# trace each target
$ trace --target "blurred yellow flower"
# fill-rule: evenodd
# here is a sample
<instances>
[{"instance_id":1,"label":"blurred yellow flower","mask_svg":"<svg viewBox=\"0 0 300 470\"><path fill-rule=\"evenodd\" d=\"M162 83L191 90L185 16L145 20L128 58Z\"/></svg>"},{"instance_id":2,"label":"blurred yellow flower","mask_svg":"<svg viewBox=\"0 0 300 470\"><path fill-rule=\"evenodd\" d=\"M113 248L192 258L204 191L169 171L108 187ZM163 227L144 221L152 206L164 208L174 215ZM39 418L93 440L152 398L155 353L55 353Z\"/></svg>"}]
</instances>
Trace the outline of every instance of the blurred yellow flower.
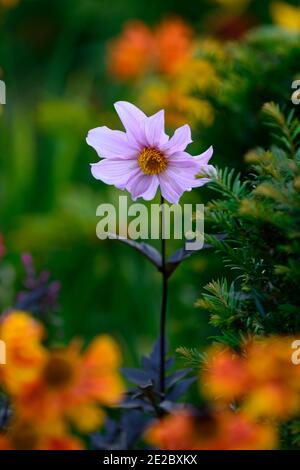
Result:
<instances>
[{"instance_id":1,"label":"blurred yellow flower","mask_svg":"<svg viewBox=\"0 0 300 470\"><path fill-rule=\"evenodd\" d=\"M267 382L253 389L245 401L242 408L247 415L256 418L272 418L285 420L297 415L299 412L299 395L295 391L285 384L267 383Z\"/></svg>"},{"instance_id":2,"label":"blurred yellow flower","mask_svg":"<svg viewBox=\"0 0 300 470\"><path fill-rule=\"evenodd\" d=\"M213 2L223 7L228 9L241 11L245 9L249 4L251 0L213 0Z\"/></svg>"},{"instance_id":3,"label":"blurred yellow flower","mask_svg":"<svg viewBox=\"0 0 300 470\"><path fill-rule=\"evenodd\" d=\"M156 80L144 85L140 92L139 101L141 107L145 108L147 112L152 113L161 108L164 108L166 112L166 121L170 127L174 128L180 126L189 122L190 126L192 127L198 124L209 126L213 123L214 117L214 110L208 99L205 96L207 92L214 93L218 90L219 80L213 65L207 60L203 58L190 60L187 66L182 69L182 71L168 80Z\"/></svg>"},{"instance_id":4,"label":"blurred yellow flower","mask_svg":"<svg viewBox=\"0 0 300 470\"><path fill-rule=\"evenodd\" d=\"M19 3L20 3L21 0L0 0L0 5L5 8L10 8L14 7Z\"/></svg>"},{"instance_id":5,"label":"blurred yellow flower","mask_svg":"<svg viewBox=\"0 0 300 470\"><path fill-rule=\"evenodd\" d=\"M281 27L291 31L300 32L300 7L293 6L284 2L275 2L271 4L271 14L273 21Z\"/></svg>"},{"instance_id":6,"label":"blurred yellow flower","mask_svg":"<svg viewBox=\"0 0 300 470\"><path fill-rule=\"evenodd\" d=\"M189 61L186 69L182 70L180 74L176 78L176 82L178 87L184 91L189 92L198 91L202 92L211 91L215 92L218 88L219 83L219 79L216 72L214 67L208 60L204 59L193 59Z\"/></svg>"},{"instance_id":7,"label":"blurred yellow flower","mask_svg":"<svg viewBox=\"0 0 300 470\"><path fill-rule=\"evenodd\" d=\"M32 422L16 419L9 426L5 434L0 433L0 450L80 450L84 448L83 443L76 437L67 434L66 430L62 428L54 431L47 424L38 426Z\"/></svg>"},{"instance_id":8,"label":"blurred yellow flower","mask_svg":"<svg viewBox=\"0 0 300 470\"><path fill-rule=\"evenodd\" d=\"M226 57L226 53L221 41L211 37L205 37L207 38L202 38L195 43L195 52L200 52L200 54L218 59L219 61L223 61Z\"/></svg>"},{"instance_id":9,"label":"blurred yellow flower","mask_svg":"<svg viewBox=\"0 0 300 470\"><path fill-rule=\"evenodd\" d=\"M121 400L124 391L124 387L119 371L121 363L121 355L118 347L114 340L108 335L101 335L95 338L83 353L80 341L74 341L68 346L50 350L41 344L44 334L43 328L40 323L24 312L11 312L5 316L0 325L1 340L5 341L7 352L7 363L1 366L1 377L4 390L11 394L17 419L26 422L35 423L38 427L47 422L47 427L53 429L54 435L56 429L62 427L64 423L71 422L82 432L91 432L101 425L105 414L98 405L111 406Z\"/></svg>"},{"instance_id":10,"label":"blurred yellow flower","mask_svg":"<svg viewBox=\"0 0 300 470\"><path fill-rule=\"evenodd\" d=\"M165 109L167 125L171 128L175 128L183 125L189 122L189 125L193 128L197 123L207 126L211 125L214 119L214 111L212 106L208 100L198 98L198 97L189 95L180 88L168 86L168 83L161 82L150 84L144 88L139 98L139 104L150 114L154 112L158 109Z\"/></svg>"},{"instance_id":11,"label":"blurred yellow flower","mask_svg":"<svg viewBox=\"0 0 300 470\"><path fill-rule=\"evenodd\" d=\"M27 385L37 379L44 362L46 355L46 351L41 342L44 336L44 330L42 325L25 312L19 311L12 311L4 316L0 324L0 339L5 342L6 350L6 364L0 366L0 377L7 391L13 395L17 393Z\"/></svg>"},{"instance_id":12,"label":"blurred yellow flower","mask_svg":"<svg viewBox=\"0 0 300 470\"><path fill-rule=\"evenodd\" d=\"M104 416L103 411L96 405L115 405L122 397L124 387L118 372L120 364L120 353L114 341L109 337L105 335L97 337L87 350L82 355L80 342L73 342L66 348L59 349L49 352L41 372L37 380L22 390L15 399L15 403L18 414L24 419L38 422L42 421L56 423L66 419L70 421L82 432L91 432L102 424Z\"/></svg>"}]
</instances>

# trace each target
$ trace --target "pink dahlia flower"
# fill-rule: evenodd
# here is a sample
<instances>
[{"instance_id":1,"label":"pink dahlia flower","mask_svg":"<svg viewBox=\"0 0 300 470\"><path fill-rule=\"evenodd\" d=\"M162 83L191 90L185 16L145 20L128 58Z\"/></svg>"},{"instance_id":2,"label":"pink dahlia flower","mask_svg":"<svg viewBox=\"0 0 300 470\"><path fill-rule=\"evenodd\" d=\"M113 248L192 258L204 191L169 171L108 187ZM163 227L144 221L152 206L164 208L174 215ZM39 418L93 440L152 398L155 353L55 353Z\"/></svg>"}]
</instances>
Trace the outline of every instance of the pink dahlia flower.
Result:
<instances>
[{"instance_id":1,"label":"pink dahlia flower","mask_svg":"<svg viewBox=\"0 0 300 470\"><path fill-rule=\"evenodd\" d=\"M159 186L163 197L169 202L176 204L184 192L203 185L209 181L209 177L195 178L200 173L211 174L215 169L208 162L214 152L212 147L199 156L193 157L184 150L192 142L190 126L185 125L177 129L171 138L165 133L164 124L164 113L163 109L152 116L148 117L138 108L127 102L116 102L115 108L124 126L126 132L112 130L105 126L90 130L87 137L87 143L95 149L102 160L91 165L91 170L94 177L108 184L113 185L120 189L129 191L134 200L141 197L147 200L153 199Z\"/></svg>"}]
</instances>

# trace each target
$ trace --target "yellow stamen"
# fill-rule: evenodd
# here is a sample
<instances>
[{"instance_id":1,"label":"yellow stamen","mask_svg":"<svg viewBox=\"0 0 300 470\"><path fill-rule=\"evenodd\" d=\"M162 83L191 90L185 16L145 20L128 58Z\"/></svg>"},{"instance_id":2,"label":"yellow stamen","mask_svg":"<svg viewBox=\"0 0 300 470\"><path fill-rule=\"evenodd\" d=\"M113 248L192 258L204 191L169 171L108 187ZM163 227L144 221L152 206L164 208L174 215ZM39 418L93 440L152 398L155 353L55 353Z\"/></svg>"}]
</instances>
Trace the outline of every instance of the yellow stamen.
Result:
<instances>
[{"instance_id":1,"label":"yellow stamen","mask_svg":"<svg viewBox=\"0 0 300 470\"><path fill-rule=\"evenodd\" d=\"M154 148L145 147L141 152L138 158L138 162L140 167L145 174L152 175L158 174L166 170L167 166L167 159L165 155L160 151Z\"/></svg>"}]
</instances>

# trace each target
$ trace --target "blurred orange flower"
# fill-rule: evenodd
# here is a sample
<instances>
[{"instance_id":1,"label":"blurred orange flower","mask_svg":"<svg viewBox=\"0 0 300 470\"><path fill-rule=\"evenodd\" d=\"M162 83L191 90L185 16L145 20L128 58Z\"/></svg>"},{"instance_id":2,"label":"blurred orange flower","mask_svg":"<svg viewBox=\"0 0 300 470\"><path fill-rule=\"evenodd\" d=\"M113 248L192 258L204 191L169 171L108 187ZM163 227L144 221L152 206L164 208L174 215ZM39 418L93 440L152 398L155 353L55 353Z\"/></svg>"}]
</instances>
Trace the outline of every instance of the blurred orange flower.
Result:
<instances>
[{"instance_id":1,"label":"blurred orange flower","mask_svg":"<svg viewBox=\"0 0 300 470\"><path fill-rule=\"evenodd\" d=\"M191 57L193 48L193 32L190 26L181 19L179 18L171 18L163 21L159 24L154 33L155 45L155 54L157 58L157 67L160 72L164 74L169 74L176 73L182 69L182 68Z\"/></svg>"},{"instance_id":2,"label":"blurred orange flower","mask_svg":"<svg viewBox=\"0 0 300 470\"><path fill-rule=\"evenodd\" d=\"M250 380L250 375L245 365L243 358L239 356L231 350L217 345L209 350L208 355L207 364L202 376L203 384L203 391L209 398L219 398L227 401L231 401L240 397L247 391Z\"/></svg>"},{"instance_id":3,"label":"blurred orange flower","mask_svg":"<svg viewBox=\"0 0 300 470\"><path fill-rule=\"evenodd\" d=\"M10 425L5 435L0 433L0 450L80 450L84 448L83 443L76 437L68 435L64 429L56 430L50 429L46 426L36 426L33 422L16 420Z\"/></svg>"},{"instance_id":4,"label":"blurred orange flower","mask_svg":"<svg viewBox=\"0 0 300 470\"><path fill-rule=\"evenodd\" d=\"M265 450L275 448L277 443L277 433L274 427L266 423L258 423L250 419L243 414L231 411L221 412L215 412L202 418L194 415L188 411L181 411L170 415L152 424L147 431L145 437L146 441L152 445L161 449L168 450Z\"/></svg>"},{"instance_id":5,"label":"blurred orange flower","mask_svg":"<svg viewBox=\"0 0 300 470\"><path fill-rule=\"evenodd\" d=\"M118 346L110 336L102 335L95 338L84 353L80 341L73 341L68 347L49 349L41 344L44 332L40 323L24 312L13 312L5 316L0 326L1 339L5 341L7 352L7 359L6 364L0 367L4 389L12 395L16 416L22 421L39 424L46 423L48 427L62 426L65 421L71 421L81 432L90 432L99 426L103 421L104 413L99 405L107 406L116 404L122 397L124 387L119 372L121 361L121 355Z\"/></svg>"},{"instance_id":6,"label":"blurred orange flower","mask_svg":"<svg viewBox=\"0 0 300 470\"><path fill-rule=\"evenodd\" d=\"M21 0L0 0L0 5L5 8L11 8L16 6Z\"/></svg>"},{"instance_id":7,"label":"blurred orange flower","mask_svg":"<svg viewBox=\"0 0 300 470\"><path fill-rule=\"evenodd\" d=\"M15 401L16 408L19 416L28 420L38 421L59 422L64 419L70 420L81 432L91 432L102 424L104 416L103 411L96 405L113 405L120 401L124 388L118 370L120 363L120 353L114 341L109 336L98 336L85 353L81 354L81 348L79 342L73 342L66 348L54 350L48 354L41 372L36 381L21 390Z\"/></svg>"},{"instance_id":8,"label":"blurred orange flower","mask_svg":"<svg viewBox=\"0 0 300 470\"><path fill-rule=\"evenodd\" d=\"M190 413L184 411L169 415L155 422L147 429L145 436L146 441L153 446L166 450L174 450L195 449L197 445L197 439L198 439L195 420Z\"/></svg>"},{"instance_id":9,"label":"blurred orange flower","mask_svg":"<svg viewBox=\"0 0 300 470\"><path fill-rule=\"evenodd\" d=\"M300 410L300 369L291 361L293 337L270 337L261 339L255 338L243 345L241 355L233 351L219 347L211 348L208 354L208 361L202 375L204 393L208 396L222 402L229 402L233 400L238 400L240 407L248 416L258 418L270 418L284 420L298 414Z\"/></svg>"},{"instance_id":10,"label":"blurred orange flower","mask_svg":"<svg viewBox=\"0 0 300 470\"><path fill-rule=\"evenodd\" d=\"M126 23L120 36L111 41L108 46L108 71L110 75L122 81L140 78L148 70L153 59L152 55L153 55L154 44L152 32L142 21L131 21Z\"/></svg>"},{"instance_id":11,"label":"blurred orange flower","mask_svg":"<svg viewBox=\"0 0 300 470\"><path fill-rule=\"evenodd\" d=\"M155 71L168 75L178 71L191 56L193 47L193 33L191 28L182 20L178 18L170 18L161 22L153 31L140 21L131 21L125 24L123 30L119 36L111 41L108 46L108 71L110 75L121 81L140 78L148 72Z\"/></svg>"},{"instance_id":12,"label":"blurred orange flower","mask_svg":"<svg viewBox=\"0 0 300 470\"><path fill-rule=\"evenodd\" d=\"M295 338L289 337L273 337L254 340L248 343L245 348L246 366L251 376L251 390L244 405L246 411L252 415L261 416L269 416L281 419L286 419L300 411L300 370L299 366L293 364L291 357L293 351L291 346Z\"/></svg>"}]
</instances>

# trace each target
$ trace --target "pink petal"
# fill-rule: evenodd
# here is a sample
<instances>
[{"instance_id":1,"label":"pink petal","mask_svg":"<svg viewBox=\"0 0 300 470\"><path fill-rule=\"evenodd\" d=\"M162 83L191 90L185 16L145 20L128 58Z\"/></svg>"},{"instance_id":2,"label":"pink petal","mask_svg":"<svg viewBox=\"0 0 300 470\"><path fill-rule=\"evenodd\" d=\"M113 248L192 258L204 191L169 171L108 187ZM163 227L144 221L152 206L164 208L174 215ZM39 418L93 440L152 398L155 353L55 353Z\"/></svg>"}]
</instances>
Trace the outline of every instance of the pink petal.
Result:
<instances>
[{"instance_id":1,"label":"pink petal","mask_svg":"<svg viewBox=\"0 0 300 470\"><path fill-rule=\"evenodd\" d=\"M213 154L213 146L210 146L206 151L199 155L194 157L195 158L197 162L201 164L201 166L206 165L212 156Z\"/></svg>"},{"instance_id":2,"label":"pink petal","mask_svg":"<svg viewBox=\"0 0 300 470\"><path fill-rule=\"evenodd\" d=\"M144 122L145 135L147 140L148 146L160 148L159 147L164 144L168 141L168 137L165 133L164 124L164 111L162 110L147 118Z\"/></svg>"},{"instance_id":3,"label":"pink petal","mask_svg":"<svg viewBox=\"0 0 300 470\"><path fill-rule=\"evenodd\" d=\"M94 178L101 180L105 183L114 185L121 189L124 189L130 177L131 177L140 169L136 160L114 159L110 158L108 159L104 159L97 163L91 165L91 171Z\"/></svg>"},{"instance_id":4,"label":"pink petal","mask_svg":"<svg viewBox=\"0 0 300 470\"><path fill-rule=\"evenodd\" d=\"M214 167L210 165L198 165L196 158L192 156L185 152L181 152L176 155L173 155L169 158L168 169L169 174L183 187L185 184L185 190L189 190L193 188L202 186L211 180L207 177L203 178L196 178L197 174L203 171L207 171L207 173L215 171Z\"/></svg>"},{"instance_id":5,"label":"pink petal","mask_svg":"<svg viewBox=\"0 0 300 470\"><path fill-rule=\"evenodd\" d=\"M213 146L212 146L199 156L194 157L198 165L198 169L197 173L205 172L208 176L212 176L212 177L216 175L216 170L213 165L208 165L208 161L209 161L213 154ZM196 183L192 186L195 187L199 187L211 181L210 177L206 177L196 179Z\"/></svg>"},{"instance_id":6,"label":"pink petal","mask_svg":"<svg viewBox=\"0 0 300 470\"><path fill-rule=\"evenodd\" d=\"M173 178L176 182L182 189L184 191L190 191L194 186L194 184L198 181L195 177L195 173L187 173L189 174L180 173L177 171L175 171L170 168L167 169L169 178Z\"/></svg>"},{"instance_id":7,"label":"pink petal","mask_svg":"<svg viewBox=\"0 0 300 470\"><path fill-rule=\"evenodd\" d=\"M192 188L201 187L206 184L210 182L212 180L209 178L196 178L194 184L193 182Z\"/></svg>"},{"instance_id":8,"label":"pink petal","mask_svg":"<svg viewBox=\"0 0 300 470\"><path fill-rule=\"evenodd\" d=\"M200 171L200 167L205 168L211 167L208 165L199 165L195 158L185 152L178 152L178 153L169 157L167 170L159 175L160 184L163 197L168 201L172 203L177 203L184 192L189 191L193 188L202 186L211 180L208 178L201 178L197 179L196 176Z\"/></svg>"},{"instance_id":9,"label":"pink petal","mask_svg":"<svg viewBox=\"0 0 300 470\"><path fill-rule=\"evenodd\" d=\"M127 138L126 133L116 130L112 130L105 126L90 130L86 140L88 144L94 148L97 152L99 156L106 158L133 158L137 155L138 151L137 146L130 145Z\"/></svg>"},{"instance_id":10,"label":"pink petal","mask_svg":"<svg viewBox=\"0 0 300 470\"><path fill-rule=\"evenodd\" d=\"M204 177L206 178L196 178L196 174L198 173L193 170L194 169L190 169L187 171L180 171L177 169L170 167L167 170L170 178L171 176L184 191L189 191L193 188L202 186L212 180L209 179L211 178Z\"/></svg>"},{"instance_id":11,"label":"pink petal","mask_svg":"<svg viewBox=\"0 0 300 470\"><path fill-rule=\"evenodd\" d=\"M132 104L128 102L123 101L115 102L115 108L131 141L134 141L140 145L138 146L145 145L145 138L143 126L143 123L147 117L141 110Z\"/></svg>"},{"instance_id":12,"label":"pink petal","mask_svg":"<svg viewBox=\"0 0 300 470\"><path fill-rule=\"evenodd\" d=\"M169 166L167 171L169 177L176 181L176 182L181 188L183 192L186 191L190 191L194 186L198 180L195 177L195 169L191 167L192 168L185 168L183 172L181 169L181 171L174 167Z\"/></svg>"},{"instance_id":13,"label":"pink petal","mask_svg":"<svg viewBox=\"0 0 300 470\"><path fill-rule=\"evenodd\" d=\"M168 166L172 167L176 167L179 171L183 171L187 168L188 169L193 169L195 173L196 173L199 168L199 164L197 162L194 157L192 157L189 153L185 152L178 152L178 153L171 155L168 159Z\"/></svg>"},{"instance_id":14,"label":"pink petal","mask_svg":"<svg viewBox=\"0 0 300 470\"><path fill-rule=\"evenodd\" d=\"M125 189L130 192L133 199L134 200L140 197L146 200L150 200L154 198L159 184L158 177L155 175L147 175L141 172L136 173L133 177L129 179Z\"/></svg>"},{"instance_id":15,"label":"pink petal","mask_svg":"<svg viewBox=\"0 0 300 470\"><path fill-rule=\"evenodd\" d=\"M159 175L159 182L161 189L162 196L169 202L173 204L177 204L180 198L185 191L190 189L190 187L186 187L186 183L177 178L176 174L172 174L167 170Z\"/></svg>"},{"instance_id":16,"label":"pink petal","mask_svg":"<svg viewBox=\"0 0 300 470\"><path fill-rule=\"evenodd\" d=\"M168 165L168 169L169 175L173 177L185 190L190 190L193 186L196 181L195 175L199 172L199 167L197 163L192 156L185 152L181 152L176 155L169 156Z\"/></svg>"},{"instance_id":17,"label":"pink petal","mask_svg":"<svg viewBox=\"0 0 300 470\"><path fill-rule=\"evenodd\" d=\"M191 135L191 131L189 126L188 125L184 125L176 130L174 134L167 143L163 146L162 150L166 152L169 156L175 153L184 151L187 146L188 145L192 142Z\"/></svg>"}]
</instances>

